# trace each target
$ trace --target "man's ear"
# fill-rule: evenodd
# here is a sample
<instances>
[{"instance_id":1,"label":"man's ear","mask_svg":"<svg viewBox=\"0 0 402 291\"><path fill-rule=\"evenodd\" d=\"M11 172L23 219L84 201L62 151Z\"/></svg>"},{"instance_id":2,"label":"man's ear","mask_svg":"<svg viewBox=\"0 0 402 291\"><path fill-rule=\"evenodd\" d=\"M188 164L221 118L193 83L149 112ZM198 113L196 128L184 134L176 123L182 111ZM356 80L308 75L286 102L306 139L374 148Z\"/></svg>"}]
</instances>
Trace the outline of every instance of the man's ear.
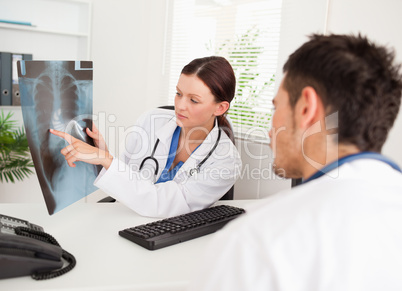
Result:
<instances>
[{"instance_id":1,"label":"man's ear","mask_svg":"<svg viewBox=\"0 0 402 291\"><path fill-rule=\"evenodd\" d=\"M323 105L320 98L317 93L313 87L308 86L302 89L301 96L296 105L297 114L299 118L299 126L302 128L307 128L311 126L316 122L321 119L324 111Z\"/></svg>"},{"instance_id":2,"label":"man's ear","mask_svg":"<svg viewBox=\"0 0 402 291\"><path fill-rule=\"evenodd\" d=\"M218 103L216 109L214 113L215 116L219 116L224 114L229 108L230 105L229 102L225 101L221 101L223 102Z\"/></svg>"}]
</instances>

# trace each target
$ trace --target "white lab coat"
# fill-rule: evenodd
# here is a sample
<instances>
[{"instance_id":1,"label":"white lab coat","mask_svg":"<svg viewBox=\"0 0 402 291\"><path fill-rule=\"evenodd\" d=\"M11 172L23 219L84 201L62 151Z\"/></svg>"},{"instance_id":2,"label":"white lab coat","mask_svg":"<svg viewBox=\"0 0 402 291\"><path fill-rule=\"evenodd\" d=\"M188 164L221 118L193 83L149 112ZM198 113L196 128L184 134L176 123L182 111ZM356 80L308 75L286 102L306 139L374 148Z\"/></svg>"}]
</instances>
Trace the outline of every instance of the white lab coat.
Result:
<instances>
[{"instance_id":1,"label":"white lab coat","mask_svg":"<svg viewBox=\"0 0 402 291\"><path fill-rule=\"evenodd\" d=\"M179 170L172 181L155 184L166 164L170 148L173 133L177 126L174 110L156 109L142 116L134 127L130 128L130 132L125 143L126 147L120 159L114 158L112 163L108 170L103 169L93 184L108 194L129 207L141 215L155 217L167 217L190 212L208 207L221 198L233 185L239 176L241 168L241 161L238 151L222 129L221 138L215 150L202 166L199 173L193 176L189 176L189 171L197 166L211 150L216 143L219 129L217 123L202 144L196 149ZM158 161L159 167L158 174L154 176L155 164L151 159L145 162L143 169L139 171L140 164L144 158L150 156L152 152L157 139L160 140L154 156Z\"/></svg>"},{"instance_id":2,"label":"white lab coat","mask_svg":"<svg viewBox=\"0 0 402 291\"><path fill-rule=\"evenodd\" d=\"M380 290L395 291L402 291L402 174L383 162L362 158L345 164L326 175L290 190L270 197L261 205L230 223L223 230L218 232L207 249L203 266L189 290L224 291L250 290L255 291L376 291Z\"/></svg>"}]
</instances>

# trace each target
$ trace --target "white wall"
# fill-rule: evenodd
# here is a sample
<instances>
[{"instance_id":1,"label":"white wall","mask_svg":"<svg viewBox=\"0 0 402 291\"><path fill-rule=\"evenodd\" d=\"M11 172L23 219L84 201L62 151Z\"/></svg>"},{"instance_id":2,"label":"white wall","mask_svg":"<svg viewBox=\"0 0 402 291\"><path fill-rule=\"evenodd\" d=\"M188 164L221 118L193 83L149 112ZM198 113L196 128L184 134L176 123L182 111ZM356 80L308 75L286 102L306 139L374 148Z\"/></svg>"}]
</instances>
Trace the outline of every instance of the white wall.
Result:
<instances>
[{"instance_id":1,"label":"white wall","mask_svg":"<svg viewBox=\"0 0 402 291\"><path fill-rule=\"evenodd\" d=\"M98 117L98 128L103 134L111 152L118 156L119 148L124 146L124 136L142 113L157 106L164 105L163 86L160 85L167 81L162 72L164 54L165 27L168 5L168 1L162 0L118 0L114 1L108 0L95 0L93 4L92 45L92 53L91 57L94 63L94 112ZM88 202L95 202L106 196L101 190L86 197Z\"/></svg>"},{"instance_id":2,"label":"white wall","mask_svg":"<svg viewBox=\"0 0 402 291\"><path fill-rule=\"evenodd\" d=\"M107 123L100 125L113 152L117 147L116 141L122 139L114 131L122 130L134 124L137 118L145 111L160 105L161 87L160 85L163 81L162 71L166 8L167 1L163 0L119 0L115 1L105 0L95 0L93 4L92 49L92 59L94 63L94 113L105 114Z\"/></svg>"},{"instance_id":3,"label":"white wall","mask_svg":"<svg viewBox=\"0 0 402 291\"><path fill-rule=\"evenodd\" d=\"M118 127L127 128L146 110L162 104L164 75L161 74L164 54L164 40L167 0L95 0L93 4L92 47L91 58L94 62L94 113L105 113L106 119L105 125L100 126L108 141L113 152L117 147L116 141L120 139L117 135ZM282 39L280 51L280 68L290 52L307 40L306 35L317 32L324 32L326 24L329 32L340 33L361 32L382 43L388 43L396 48L400 62L402 57L402 41L398 30L402 25L402 20L398 14L402 9L402 1L386 0L379 2L372 0L332 0L329 4L328 22L326 18L327 0L283 0L286 14L283 18L285 24L284 28L294 29L297 33L296 37L286 37ZM248 167L248 172L243 172L243 179L235 184L235 198L256 198L269 196L279 190L290 187L290 181L280 180L267 170L259 171L259 169L269 169L272 162L272 154L267 145L253 144L237 141L245 167ZM0 184L0 202L21 201L44 201L36 177L15 184ZM401 113L384 149L384 153L402 165L402 156L400 152L402 141L398 136L402 129L402 115ZM107 121L112 115L116 116L116 120ZM106 125L111 127L106 131ZM97 200L90 195L92 200Z\"/></svg>"}]
</instances>

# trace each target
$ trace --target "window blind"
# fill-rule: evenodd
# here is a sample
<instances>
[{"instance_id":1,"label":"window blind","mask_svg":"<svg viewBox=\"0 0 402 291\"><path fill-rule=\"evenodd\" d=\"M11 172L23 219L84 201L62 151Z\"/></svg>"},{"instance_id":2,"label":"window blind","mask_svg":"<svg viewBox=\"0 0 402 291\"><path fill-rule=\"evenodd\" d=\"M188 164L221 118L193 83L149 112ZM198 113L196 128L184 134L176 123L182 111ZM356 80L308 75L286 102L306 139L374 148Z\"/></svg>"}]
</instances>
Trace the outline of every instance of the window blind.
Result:
<instances>
[{"instance_id":1,"label":"window blind","mask_svg":"<svg viewBox=\"0 0 402 291\"><path fill-rule=\"evenodd\" d=\"M237 82L236 95L232 102L228 114L232 121L234 128L235 137L251 140L267 141L269 128L273 109L272 102L275 92L275 88L281 18L281 0L170 0L169 7L169 19L166 39L165 58L165 69L169 77L169 104L174 104L175 89L181 68L195 58L216 55L223 56L231 63L236 75Z\"/></svg>"}]
</instances>

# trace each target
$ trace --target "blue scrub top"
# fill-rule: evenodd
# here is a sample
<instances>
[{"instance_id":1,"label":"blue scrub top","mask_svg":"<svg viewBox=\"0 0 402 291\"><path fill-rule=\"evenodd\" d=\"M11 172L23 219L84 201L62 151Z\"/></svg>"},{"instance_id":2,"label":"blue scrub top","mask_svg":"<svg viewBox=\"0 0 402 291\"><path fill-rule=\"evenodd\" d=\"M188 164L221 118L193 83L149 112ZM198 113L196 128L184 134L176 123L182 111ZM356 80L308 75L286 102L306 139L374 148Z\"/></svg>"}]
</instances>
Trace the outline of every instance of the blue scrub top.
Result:
<instances>
[{"instance_id":1,"label":"blue scrub top","mask_svg":"<svg viewBox=\"0 0 402 291\"><path fill-rule=\"evenodd\" d=\"M177 126L173 134L173 135L169 152L169 155L167 160L166 165L161 174L161 175L158 180L155 184L161 183L173 180L176 174L184 163L181 161L171 170L169 171L176 155L179 140L181 129L181 127ZM194 152L198 147L193 151Z\"/></svg>"},{"instance_id":2,"label":"blue scrub top","mask_svg":"<svg viewBox=\"0 0 402 291\"><path fill-rule=\"evenodd\" d=\"M184 163L181 160L170 172L169 170L171 167L173 162L176 155L179 140L181 129L181 127L177 126L173 134L173 135L170 147L168 159L167 160L166 165L161 174L161 175L155 184L161 183L173 180L173 179L178 171Z\"/></svg>"}]
</instances>

